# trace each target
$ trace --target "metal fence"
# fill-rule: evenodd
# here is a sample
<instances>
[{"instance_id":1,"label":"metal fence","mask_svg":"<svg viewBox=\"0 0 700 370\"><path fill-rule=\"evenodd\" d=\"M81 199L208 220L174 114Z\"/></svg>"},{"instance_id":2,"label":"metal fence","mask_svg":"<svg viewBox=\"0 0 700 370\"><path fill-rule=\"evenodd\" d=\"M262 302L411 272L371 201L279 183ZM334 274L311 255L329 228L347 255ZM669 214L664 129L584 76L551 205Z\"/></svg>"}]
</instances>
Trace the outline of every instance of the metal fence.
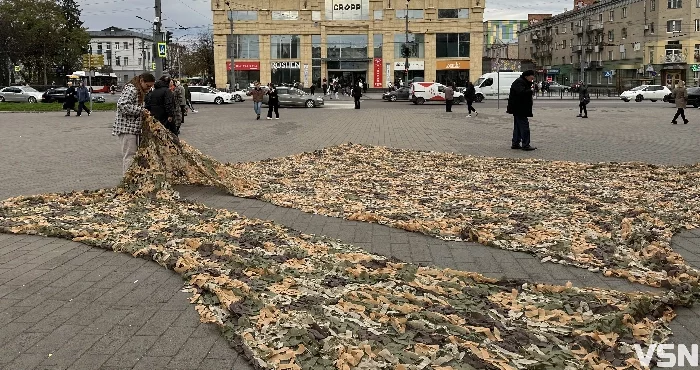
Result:
<instances>
[{"instance_id":1,"label":"metal fence","mask_svg":"<svg viewBox=\"0 0 700 370\"><path fill-rule=\"evenodd\" d=\"M568 99L576 100L580 97L577 89L572 89L567 91L562 90L556 91L539 91L534 95L535 99L540 98L551 98ZM591 99L599 99L618 98L620 94L617 89L613 88L588 88L588 92Z\"/></svg>"}]
</instances>

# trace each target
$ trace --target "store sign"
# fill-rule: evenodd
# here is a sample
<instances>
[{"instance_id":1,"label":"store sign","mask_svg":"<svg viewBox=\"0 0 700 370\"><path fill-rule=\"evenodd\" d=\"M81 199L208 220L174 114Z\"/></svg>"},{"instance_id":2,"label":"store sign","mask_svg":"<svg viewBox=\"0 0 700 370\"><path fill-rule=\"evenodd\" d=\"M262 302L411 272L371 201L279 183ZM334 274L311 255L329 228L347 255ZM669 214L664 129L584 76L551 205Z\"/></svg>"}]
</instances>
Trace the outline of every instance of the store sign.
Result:
<instances>
[{"instance_id":1,"label":"store sign","mask_svg":"<svg viewBox=\"0 0 700 370\"><path fill-rule=\"evenodd\" d=\"M300 62L272 62L271 64L271 68L274 69L300 69Z\"/></svg>"},{"instance_id":2,"label":"store sign","mask_svg":"<svg viewBox=\"0 0 700 370\"><path fill-rule=\"evenodd\" d=\"M409 70L423 70L425 69L424 65L424 61L409 61ZM395 62L394 65L394 69L395 71L399 70L401 71L406 69L405 66L405 62Z\"/></svg>"},{"instance_id":3,"label":"store sign","mask_svg":"<svg viewBox=\"0 0 700 370\"><path fill-rule=\"evenodd\" d=\"M240 61L242 62L234 62L234 69L237 71L259 71L260 69L260 62L246 62ZM231 61L227 61L226 66L227 64L227 71L231 71Z\"/></svg>"},{"instance_id":4,"label":"store sign","mask_svg":"<svg viewBox=\"0 0 700 370\"><path fill-rule=\"evenodd\" d=\"M383 80L383 59L381 58L374 58L374 87L377 88L382 88Z\"/></svg>"},{"instance_id":5,"label":"store sign","mask_svg":"<svg viewBox=\"0 0 700 370\"><path fill-rule=\"evenodd\" d=\"M391 63L386 63L386 69L387 87L391 80Z\"/></svg>"},{"instance_id":6,"label":"store sign","mask_svg":"<svg viewBox=\"0 0 700 370\"><path fill-rule=\"evenodd\" d=\"M691 71L694 72L700 72L700 65L696 64L692 64L694 65L691 65Z\"/></svg>"},{"instance_id":7,"label":"store sign","mask_svg":"<svg viewBox=\"0 0 700 370\"><path fill-rule=\"evenodd\" d=\"M547 72L547 74L551 75L555 75L560 73L560 70L558 69L548 69Z\"/></svg>"},{"instance_id":8,"label":"store sign","mask_svg":"<svg viewBox=\"0 0 700 370\"><path fill-rule=\"evenodd\" d=\"M470 61L460 60L437 60L436 63L436 70L466 70L470 68Z\"/></svg>"},{"instance_id":9,"label":"store sign","mask_svg":"<svg viewBox=\"0 0 700 370\"><path fill-rule=\"evenodd\" d=\"M329 20L365 20L369 19L369 0L325 0L326 18Z\"/></svg>"},{"instance_id":10,"label":"store sign","mask_svg":"<svg viewBox=\"0 0 700 370\"><path fill-rule=\"evenodd\" d=\"M308 86L308 82L309 66L308 64L304 64L304 86Z\"/></svg>"}]
</instances>

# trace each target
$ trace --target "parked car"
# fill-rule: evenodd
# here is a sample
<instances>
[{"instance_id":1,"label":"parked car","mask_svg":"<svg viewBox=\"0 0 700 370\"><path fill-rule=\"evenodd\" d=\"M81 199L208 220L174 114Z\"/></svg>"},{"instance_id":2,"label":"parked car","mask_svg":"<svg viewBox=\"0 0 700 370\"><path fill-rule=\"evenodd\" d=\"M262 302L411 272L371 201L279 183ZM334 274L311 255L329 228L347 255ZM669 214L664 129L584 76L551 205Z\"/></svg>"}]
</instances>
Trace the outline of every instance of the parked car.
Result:
<instances>
[{"instance_id":1,"label":"parked car","mask_svg":"<svg viewBox=\"0 0 700 370\"><path fill-rule=\"evenodd\" d=\"M688 98L688 105L691 105L696 108L700 107L700 87L691 87L687 88ZM675 95L673 92L664 97L663 101L675 104Z\"/></svg>"},{"instance_id":2,"label":"parked car","mask_svg":"<svg viewBox=\"0 0 700 370\"><path fill-rule=\"evenodd\" d=\"M658 100L663 100L665 96L672 92L665 86L659 85L641 85L630 90L624 91L620 96L621 100L628 102L633 99L637 102L640 102L646 99L655 102Z\"/></svg>"},{"instance_id":3,"label":"parked car","mask_svg":"<svg viewBox=\"0 0 700 370\"><path fill-rule=\"evenodd\" d=\"M411 98L411 91L409 87L403 87L396 90L389 92L384 93L382 97L383 100L394 102L398 100L410 100Z\"/></svg>"},{"instance_id":4,"label":"parked car","mask_svg":"<svg viewBox=\"0 0 700 370\"><path fill-rule=\"evenodd\" d=\"M51 88L44 92L42 96L43 98L43 102L48 103L57 102L62 104L65 100L65 93L68 87L59 87L55 88ZM91 94L91 98L94 103L105 103L105 98L97 95Z\"/></svg>"},{"instance_id":5,"label":"parked car","mask_svg":"<svg viewBox=\"0 0 700 370\"><path fill-rule=\"evenodd\" d=\"M570 92L571 87L570 86L562 85L557 82L552 82L550 83L549 84L548 89L550 92L554 92L559 93L562 91L566 93Z\"/></svg>"},{"instance_id":6,"label":"parked car","mask_svg":"<svg viewBox=\"0 0 700 370\"><path fill-rule=\"evenodd\" d=\"M31 87L27 86L10 86L12 87L7 87L0 90L0 102L21 102L36 103L43 100L42 93Z\"/></svg>"},{"instance_id":7,"label":"parked car","mask_svg":"<svg viewBox=\"0 0 700 370\"><path fill-rule=\"evenodd\" d=\"M291 107L296 106L300 106L310 108L324 106L324 101L323 97L317 96L313 96L299 89L292 87L277 87L276 89L278 94L280 106L287 106ZM269 95L264 95L262 104L267 105L269 100Z\"/></svg>"},{"instance_id":8,"label":"parked car","mask_svg":"<svg viewBox=\"0 0 700 370\"><path fill-rule=\"evenodd\" d=\"M191 101L194 103L214 103L220 105L220 104L233 102L234 98L233 94L221 91L209 86L189 86L189 90L191 94Z\"/></svg>"},{"instance_id":9,"label":"parked car","mask_svg":"<svg viewBox=\"0 0 700 370\"><path fill-rule=\"evenodd\" d=\"M236 102L242 102L246 99L243 98L248 95L247 94L245 91L241 90L231 92L232 96L233 94L233 100Z\"/></svg>"}]
</instances>

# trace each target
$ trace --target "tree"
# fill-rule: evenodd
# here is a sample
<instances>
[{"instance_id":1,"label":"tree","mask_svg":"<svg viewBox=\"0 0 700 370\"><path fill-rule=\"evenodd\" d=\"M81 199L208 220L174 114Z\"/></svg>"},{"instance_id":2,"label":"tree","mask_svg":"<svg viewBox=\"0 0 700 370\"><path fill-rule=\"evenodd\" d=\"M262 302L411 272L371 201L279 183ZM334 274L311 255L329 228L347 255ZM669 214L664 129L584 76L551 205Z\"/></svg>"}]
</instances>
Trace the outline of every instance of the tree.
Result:
<instances>
[{"instance_id":1,"label":"tree","mask_svg":"<svg viewBox=\"0 0 700 370\"><path fill-rule=\"evenodd\" d=\"M87 46L91 38L83 26L83 22L80 19L81 12L80 9L74 0L59 0L61 11L65 21L62 35L64 39L62 51L61 55L58 61L62 71L66 73L72 73L80 64L80 56L87 52Z\"/></svg>"},{"instance_id":2,"label":"tree","mask_svg":"<svg viewBox=\"0 0 700 370\"><path fill-rule=\"evenodd\" d=\"M108 65L103 65L105 66L101 66L98 70L99 73L106 74L110 74L114 72L113 68L112 67Z\"/></svg>"},{"instance_id":3,"label":"tree","mask_svg":"<svg viewBox=\"0 0 700 370\"><path fill-rule=\"evenodd\" d=\"M204 81L208 81L213 80L215 75L214 62L214 47L213 34L210 32L204 32L199 35L197 39L182 55L182 71L183 75L194 76L202 76Z\"/></svg>"}]
</instances>

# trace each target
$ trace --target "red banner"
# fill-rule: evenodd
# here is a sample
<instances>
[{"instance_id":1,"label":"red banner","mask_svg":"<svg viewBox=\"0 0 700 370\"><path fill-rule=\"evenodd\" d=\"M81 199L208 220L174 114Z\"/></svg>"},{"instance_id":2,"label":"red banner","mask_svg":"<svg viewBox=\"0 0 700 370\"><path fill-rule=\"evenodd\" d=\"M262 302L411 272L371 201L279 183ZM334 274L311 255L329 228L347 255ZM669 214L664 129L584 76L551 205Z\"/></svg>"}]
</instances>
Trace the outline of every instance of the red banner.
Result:
<instances>
[{"instance_id":1,"label":"red banner","mask_svg":"<svg viewBox=\"0 0 700 370\"><path fill-rule=\"evenodd\" d=\"M377 88L382 88L383 84L383 59L381 58L374 58L374 87Z\"/></svg>"},{"instance_id":2,"label":"red banner","mask_svg":"<svg viewBox=\"0 0 700 370\"><path fill-rule=\"evenodd\" d=\"M239 62L238 61L234 62L235 71L259 71L260 69L260 62L245 62L243 61ZM231 61L227 61L226 63L228 72L229 71L231 71Z\"/></svg>"}]
</instances>

